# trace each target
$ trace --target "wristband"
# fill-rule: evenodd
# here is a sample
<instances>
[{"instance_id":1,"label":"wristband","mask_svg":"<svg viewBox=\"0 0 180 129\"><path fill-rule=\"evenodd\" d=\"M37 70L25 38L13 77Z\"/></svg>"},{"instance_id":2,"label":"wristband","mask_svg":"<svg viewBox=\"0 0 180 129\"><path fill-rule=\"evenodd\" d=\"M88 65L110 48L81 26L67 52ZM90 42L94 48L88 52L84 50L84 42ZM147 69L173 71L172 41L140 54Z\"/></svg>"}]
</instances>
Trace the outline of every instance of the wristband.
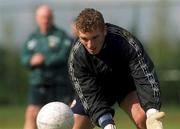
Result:
<instances>
[{"instance_id":1,"label":"wristband","mask_svg":"<svg viewBox=\"0 0 180 129\"><path fill-rule=\"evenodd\" d=\"M109 113L103 115L99 118L98 122L99 124L103 129L106 125L110 124L114 124L114 122L111 114Z\"/></svg>"}]
</instances>

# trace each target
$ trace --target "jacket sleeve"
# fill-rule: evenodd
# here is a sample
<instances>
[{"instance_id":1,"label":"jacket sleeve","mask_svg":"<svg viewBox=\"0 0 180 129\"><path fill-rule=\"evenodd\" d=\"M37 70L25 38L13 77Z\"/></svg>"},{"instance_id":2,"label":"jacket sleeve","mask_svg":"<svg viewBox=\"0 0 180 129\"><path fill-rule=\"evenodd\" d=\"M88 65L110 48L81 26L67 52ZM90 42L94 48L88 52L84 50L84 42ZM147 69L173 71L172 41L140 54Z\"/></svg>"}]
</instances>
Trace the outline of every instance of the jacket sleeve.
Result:
<instances>
[{"instance_id":1,"label":"jacket sleeve","mask_svg":"<svg viewBox=\"0 0 180 129\"><path fill-rule=\"evenodd\" d=\"M123 48L124 48L125 57L126 57L129 64L129 67L136 86L138 96L140 100L141 105L145 111L146 111L151 108L154 108L159 110L161 106L160 93L160 87L159 83L155 70L154 65L152 61L145 51L141 43L134 37L130 34L126 35L124 35L124 44L125 44Z\"/></svg>"},{"instance_id":2,"label":"jacket sleeve","mask_svg":"<svg viewBox=\"0 0 180 129\"><path fill-rule=\"evenodd\" d=\"M105 98L102 92L101 93L101 88L98 84L96 80L96 76L93 73L88 67L85 60L83 60L81 54L77 54L76 51L77 50L73 50L70 55L69 62L69 73L74 86L74 88L77 94L80 99L83 106L86 112L90 117L93 122L98 125L98 118L105 113L112 113L110 114L114 115L114 110L110 108L110 107L105 100Z\"/></svg>"},{"instance_id":3,"label":"jacket sleeve","mask_svg":"<svg viewBox=\"0 0 180 129\"><path fill-rule=\"evenodd\" d=\"M22 45L21 52L21 62L24 66L28 68L32 68L30 64L30 61L33 53L31 53L33 52L29 50L27 44L27 42L30 40L28 40Z\"/></svg>"}]
</instances>

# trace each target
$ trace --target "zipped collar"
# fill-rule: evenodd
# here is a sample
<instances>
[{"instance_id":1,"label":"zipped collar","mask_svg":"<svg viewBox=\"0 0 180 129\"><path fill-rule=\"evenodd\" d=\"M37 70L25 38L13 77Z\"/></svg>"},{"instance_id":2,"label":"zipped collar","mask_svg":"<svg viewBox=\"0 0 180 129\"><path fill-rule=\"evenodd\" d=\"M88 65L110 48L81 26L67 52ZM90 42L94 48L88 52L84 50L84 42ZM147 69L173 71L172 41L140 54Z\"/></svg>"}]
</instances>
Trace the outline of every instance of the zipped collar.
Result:
<instances>
[{"instance_id":1,"label":"zipped collar","mask_svg":"<svg viewBox=\"0 0 180 129\"><path fill-rule=\"evenodd\" d=\"M40 28L38 26L37 33L39 35L47 35L45 36L53 34L54 30L56 29L55 25L52 25L48 32L46 33L48 34L44 34L40 32Z\"/></svg>"}]
</instances>

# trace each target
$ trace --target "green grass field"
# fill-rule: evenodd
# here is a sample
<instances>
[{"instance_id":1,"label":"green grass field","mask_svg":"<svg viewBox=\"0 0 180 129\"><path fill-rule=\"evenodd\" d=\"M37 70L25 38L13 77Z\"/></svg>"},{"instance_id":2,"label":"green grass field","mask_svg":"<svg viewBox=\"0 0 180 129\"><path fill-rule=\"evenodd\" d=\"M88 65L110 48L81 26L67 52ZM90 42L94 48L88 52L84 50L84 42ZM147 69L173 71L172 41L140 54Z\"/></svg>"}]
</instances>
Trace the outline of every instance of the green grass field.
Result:
<instances>
[{"instance_id":1,"label":"green grass field","mask_svg":"<svg viewBox=\"0 0 180 129\"><path fill-rule=\"evenodd\" d=\"M0 129L21 129L23 128L24 114L25 109L24 107L12 106L1 106L0 109ZM162 107L162 110L166 112L166 116L163 123L164 125L164 129L179 129L180 127L180 105L178 106L166 106ZM125 113L120 110L117 110L116 113L115 119L118 129L136 129L135 127ZM97 127L96 129L98 129Z\"/></svg>"}]
</instances>

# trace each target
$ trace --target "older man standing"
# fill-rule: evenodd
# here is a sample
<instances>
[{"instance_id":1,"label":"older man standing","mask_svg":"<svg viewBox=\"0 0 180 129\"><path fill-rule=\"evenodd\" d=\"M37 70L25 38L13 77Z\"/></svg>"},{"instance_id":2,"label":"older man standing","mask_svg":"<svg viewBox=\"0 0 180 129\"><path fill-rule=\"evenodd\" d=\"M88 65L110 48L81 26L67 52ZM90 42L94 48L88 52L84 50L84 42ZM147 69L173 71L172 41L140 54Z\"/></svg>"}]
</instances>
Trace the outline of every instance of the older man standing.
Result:
<instances>
[{"instance_id":1,"label":"older man standing","mask_svg":"<svg viewBox=\"0 0 180 129\"><path fill-rule=\"evenodd\" d=\"M36 13L36 20L38 27L38 29L30 35L28 39L25 43L23 47L22 54L22 62L30 71L30 78L29 80L30 84L28 98L28 106L26 110L25 117L25 122L24 129L36 129L36 118L39 111L41 107L45 104L49 102L56 101L60 101L70 105L73 97L73 91L69 82L68 78L67 65L67 61L71 46L71 40L64 30L57 28L54 24L52 11L48 5L42 5L37 8Z\"/></svg>"}]
</instances>

